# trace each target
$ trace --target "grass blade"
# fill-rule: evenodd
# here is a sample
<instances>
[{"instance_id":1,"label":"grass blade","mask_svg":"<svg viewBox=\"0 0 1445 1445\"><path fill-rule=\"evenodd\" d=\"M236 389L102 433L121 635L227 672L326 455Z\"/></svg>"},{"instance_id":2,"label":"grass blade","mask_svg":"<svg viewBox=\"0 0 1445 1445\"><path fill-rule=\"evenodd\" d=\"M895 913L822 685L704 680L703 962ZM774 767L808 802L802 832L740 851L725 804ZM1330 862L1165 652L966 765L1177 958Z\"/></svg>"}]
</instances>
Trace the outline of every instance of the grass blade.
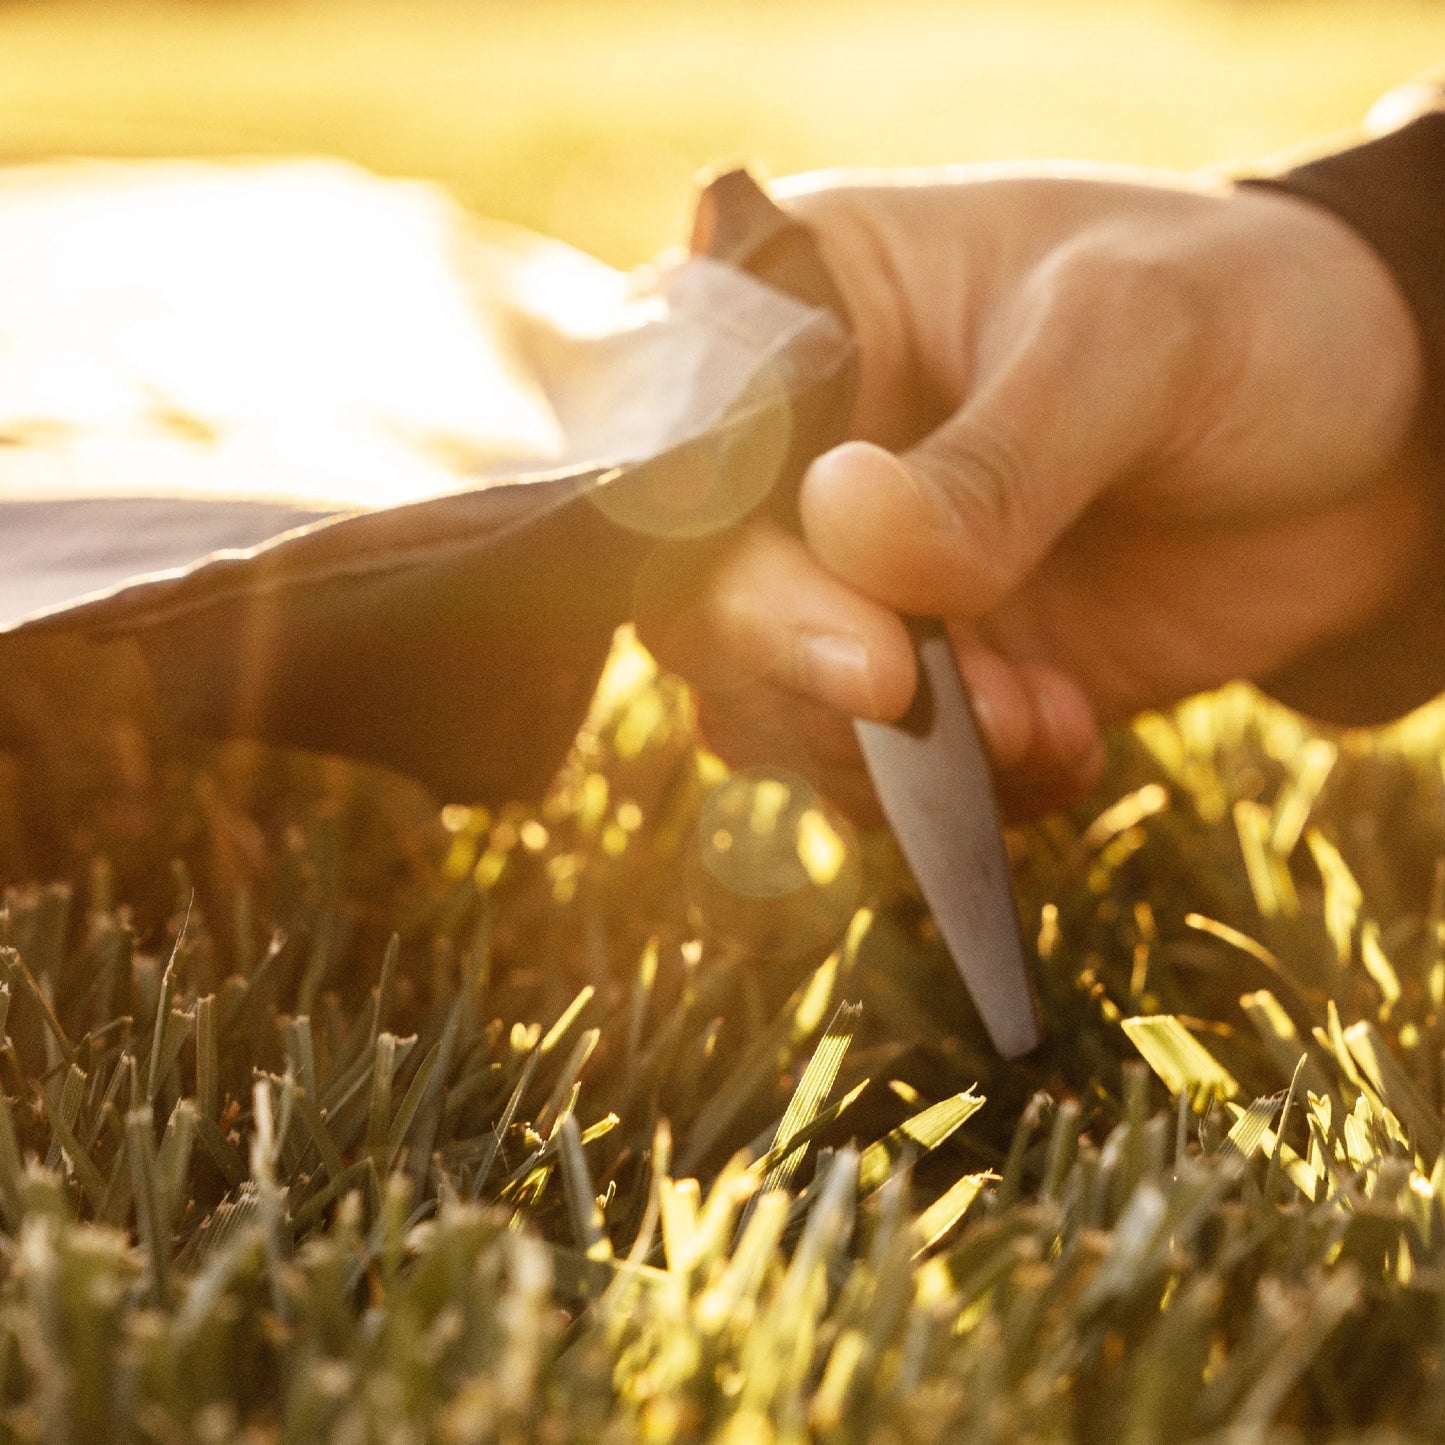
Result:
<instances>
[{"instance_id":1,"label":"grass blade","mask_svg":"<svg viewBox=\"0 0 1445 1445\"><path fill-rule=\"evenodd\" d=\"M770 1153L778 1153L783 1145L785 1152L770 1168L764 1180L763 1192L787 1188L805 1152L806 1142L792 1143L816 1118L833 1085L854 1036L861 1013L861 1006L843 1003L836 1010L800 1079L776 1132Z\"/></svg>"},{"instance_id":2,"label":"grass blade","mask_svg":"<svg viewBox=\"0 0 1445 1445\"><path fill-rule=\"evenodd\" d=\"M1187 1094L1197 1110L1202 1108L1213 1097L1233 1098L1241 1091L1237 1081L1172 1014L1124 1018L1121 1027L1143 1057L1173 1095Z\"/></svg>"},{"instance_id":3,"label":"grass blade","mask_svg":"<svg viewBox=\"0 0 1445 1445\"><path fill-rule=\"evenodd\" d=\"M883 1139L865 1149L858 1160L859 1189L867 1196L883 1186L898 1161L909 1154L931 1152L944 1142L984 1105L984 1098L969 1091L946 1098L916 1114L894 1129Z\"/></svg>"},{"instance_id":4,"label":"grass blade","mask_svg":"<svg viewBox=\"0 0 1445 1445\"><path fill-rule=\"evenodd\" d=\"M568 1208L574 1236L588 1260L605 1261L613 1257L612 1247L583 1150L579 1128L574 1115L569 1114L562 1120L559 1141L559 1155Z\"/></svg>"},{"instance_id":5,"label":"grass blade","mask_svg":"<svg viewBox=\"0 0 1445 1445\"><path fill-rule=\"evenodd\" d=\"M922 1253L935 1245L945 1237L964 1216L986 1184L998 1176L986 1172L963 1176L920 1214L915 1225L915 1232L920 1242L917 1252Z\"/></svg>"},{"instance_id":6,"label":"grass blade","mask_svg":"<svg viewBox=\"0 0 1445 1445\"><path fill-rule=\"evenodd\" d=\"M207 994L196 1001L196 1082L197 1106L202 1117L213 1120L219 1112L221 1095L220 1074L220 1061L216 998L215 994Z\"/></svg>"},{"instance_id":7,"label":"grass blade","mask_svg":"<svg viewBox=\"0 0 1445 1445\"><path fill-rule=\"evenodd\" d=\"M137 1209L139 1230L145 1248L152 1294L158 1305L169 1307L172 1297L171 1281L172 1247L168 1211L165 1207L154 1137L153 1113L148 1106L128 1112L126 1119L126 1152Z\"/></svg>"}]
</instances>

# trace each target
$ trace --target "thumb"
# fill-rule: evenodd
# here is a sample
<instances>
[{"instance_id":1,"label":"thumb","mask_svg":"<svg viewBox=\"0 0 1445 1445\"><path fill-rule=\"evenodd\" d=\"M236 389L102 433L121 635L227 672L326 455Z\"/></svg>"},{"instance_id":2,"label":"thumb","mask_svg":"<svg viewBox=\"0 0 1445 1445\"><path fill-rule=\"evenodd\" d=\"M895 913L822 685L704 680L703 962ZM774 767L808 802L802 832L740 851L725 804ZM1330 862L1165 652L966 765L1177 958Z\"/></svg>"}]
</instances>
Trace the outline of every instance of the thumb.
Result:
<instances>
[{"instance_id":1,"label":"thumb","mask_svg":"<svg viewBox=\"0 0 1445 1445\"><path fill-rule=\"evenodd\" d=\"M1037 307L954 415L915 447L898 455L864 442L849 442L817 458L805 476L800 502L806 540L825 566L863 593L899 611L969 620L989 612L1020 584L1088 507L1121 480L1136 480L1168 446L1187 386L1181 378L1185 356L1178 329L1123 324L1107 293L1079 297L1066 288Z\"/></svg>"}]
</instances>

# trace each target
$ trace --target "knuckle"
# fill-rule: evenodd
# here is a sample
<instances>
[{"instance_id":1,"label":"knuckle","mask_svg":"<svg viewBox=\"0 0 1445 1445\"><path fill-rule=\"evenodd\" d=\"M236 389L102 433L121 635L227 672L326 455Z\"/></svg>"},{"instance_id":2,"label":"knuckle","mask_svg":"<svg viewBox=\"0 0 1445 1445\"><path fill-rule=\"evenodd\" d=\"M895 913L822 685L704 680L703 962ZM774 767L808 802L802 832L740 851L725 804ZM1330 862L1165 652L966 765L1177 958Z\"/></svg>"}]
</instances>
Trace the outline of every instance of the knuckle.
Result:
<instances>
[{"instance_id":1,"label":"knuckle","mask_svg":"<svg viewBox=\"0 0 1445 1445\"><path fill-rule=\"evenodd\" d=\"M1028 345L1034 349L1037 375L1055 378L1077 401L1089 397L1095 411L1076 420L1091 426L1096 416L1100 430L1136 458L1160 458L1175 450L1222 393L1244 344L1238 310L1198 253L1198 240L1120 224L1084 233L1046 258L1031 281L1035 289ZM1126 424L1128 436L1110 431Z\"/></svg>"},{"instance_id":2,"label":"knuckle","mask_svg":"<svg viewBox=\"0 0 1445 1445\"><path fill-rule=\"evenodd\" d=\"M1209 296L1186 249L1169 240L1129 234L1115 229L1087 233L1053 254L1041 267L1038 280L1044 291L1047 312L1066 321L1065 331L1073 342L1096 346L1122 340L1135 344L1143 337L1153 346L1185 355L1193 347L1210 314Z\"/></svg>"}]
</instances>

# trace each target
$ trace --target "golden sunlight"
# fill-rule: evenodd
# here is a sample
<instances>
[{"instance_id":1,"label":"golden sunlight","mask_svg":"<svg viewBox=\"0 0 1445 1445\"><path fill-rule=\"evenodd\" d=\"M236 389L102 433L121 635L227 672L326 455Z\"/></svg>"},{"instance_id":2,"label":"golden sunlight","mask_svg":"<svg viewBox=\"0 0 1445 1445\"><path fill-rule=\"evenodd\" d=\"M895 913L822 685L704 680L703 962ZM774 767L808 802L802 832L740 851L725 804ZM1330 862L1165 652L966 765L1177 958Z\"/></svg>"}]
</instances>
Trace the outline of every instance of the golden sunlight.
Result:
<instances>
[{"instance_id":1,"label":"golden sunlight","mask_svg":"<svg viewBox=\"0 0 1445 1445\"><path fill-rule=\"evenodd\" d=\"M559 423L518 346L507 305L475 279L489 273L489 244L443 194L424 185L382 181L333 161L276 164L65 164L16 169L0 185L0 433L14 440L0 472L0 499L35 500L137 496L280 502L321 511L364 509L433 497L470 485L489 467L534 469L556 460L565 445ZM526 260L532 288L565 308L578 305L577 265L567 248L553 245ZM581 257L588 278L616 274Z\"/></svg>"}]
</instances>

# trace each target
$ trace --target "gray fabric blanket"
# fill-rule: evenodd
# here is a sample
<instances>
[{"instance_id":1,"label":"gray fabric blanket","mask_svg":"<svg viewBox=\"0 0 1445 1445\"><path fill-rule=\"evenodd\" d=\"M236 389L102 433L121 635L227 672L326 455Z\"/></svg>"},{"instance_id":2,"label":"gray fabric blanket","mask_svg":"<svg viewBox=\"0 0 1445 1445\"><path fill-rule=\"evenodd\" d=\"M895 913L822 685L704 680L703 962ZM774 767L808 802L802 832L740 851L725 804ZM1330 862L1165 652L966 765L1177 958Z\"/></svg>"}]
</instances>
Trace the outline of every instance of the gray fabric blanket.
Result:
<instances>
[{"instance_id":1,"label":"gray fabric blanket","mask_svg":"<svg viewBox=\"0 0 1445 1445\"><path fill-rule=\"evenodd\" d=\"M353 754L411 771L445 797L476 802L537 793L580 723L614 630L631 612L634 577L662 542L713 535L789 488L805 459L842 426L851 378L852 338L828 301L790 283L800 236L743 177L719 183L712 259L696 256L628 277L551 241L470 220L437 191L312 161L280 164L71 164L18 168L0 177L0 662L6 635L53 631L138 640L168 711L188 726Z\"/></svg>"}]
</instances>

